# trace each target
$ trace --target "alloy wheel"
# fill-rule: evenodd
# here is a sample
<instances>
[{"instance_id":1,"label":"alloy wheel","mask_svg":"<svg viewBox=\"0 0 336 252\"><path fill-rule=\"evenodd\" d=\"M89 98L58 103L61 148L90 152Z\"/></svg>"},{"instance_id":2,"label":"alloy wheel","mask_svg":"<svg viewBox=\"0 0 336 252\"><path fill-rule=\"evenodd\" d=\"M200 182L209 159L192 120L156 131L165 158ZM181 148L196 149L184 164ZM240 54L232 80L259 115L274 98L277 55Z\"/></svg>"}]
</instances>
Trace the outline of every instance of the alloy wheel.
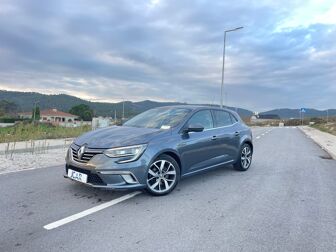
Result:
<instances>
[{"instance_id":1,"label":"alloy wheel","mask_svg":"<svg viewBox=\"0 0 336 252\"><path fill-rule=\"evenodd\" d=\"M170 162L166 160L156 160L150 167L148 171L147 182L148 187L154 192L159 193L163 193L169 190L175 183L177 178L175 166Z\"/></svg>"},{"instance_id":2,"label":"alloy wheel","mask_svg":"<svg viewBox=\"0 0 336 252\"><path fill-rule=\"evenodd\" d=\"M252 152L249 146L245 146L242 151L241 156L241 164L244 169L250 168L249 167L251 163L252 157Z\"/></svg>"}]
</instances>

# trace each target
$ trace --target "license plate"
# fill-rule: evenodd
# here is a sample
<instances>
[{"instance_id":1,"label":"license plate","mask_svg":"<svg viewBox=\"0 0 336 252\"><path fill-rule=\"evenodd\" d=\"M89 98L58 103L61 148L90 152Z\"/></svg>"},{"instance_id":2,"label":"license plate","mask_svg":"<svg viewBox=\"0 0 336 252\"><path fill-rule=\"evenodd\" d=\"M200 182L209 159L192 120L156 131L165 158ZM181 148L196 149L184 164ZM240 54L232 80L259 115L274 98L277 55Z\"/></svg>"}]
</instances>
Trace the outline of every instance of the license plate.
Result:
<instances>
[{"instance_id":1,"label":"license plate","mask_svg":"<svg viewBox=\"0 0 336 252\"><path fill-rule=\"evenodd\" d=\"M88 178L87 174L82 173L69 169L68 170L68 177L72 179L83 183L87 183L87 176Z\"/></svg>"}]
</instances>

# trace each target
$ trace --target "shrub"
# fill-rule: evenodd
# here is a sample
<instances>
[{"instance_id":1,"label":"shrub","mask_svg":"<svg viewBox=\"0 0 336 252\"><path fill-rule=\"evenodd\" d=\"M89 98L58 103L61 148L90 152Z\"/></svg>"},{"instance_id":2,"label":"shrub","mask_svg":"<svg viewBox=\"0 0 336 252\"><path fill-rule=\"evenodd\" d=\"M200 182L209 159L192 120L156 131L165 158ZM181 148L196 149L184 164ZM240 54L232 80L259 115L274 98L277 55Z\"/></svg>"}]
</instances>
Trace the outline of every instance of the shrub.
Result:
<instances>
[{"instance_id":1,"label":"shrub","mask_svg":"<svg viewBox=\"0 0 336 252\"><path fill-rule=\"evenodd\" d=\"M61 138L76 137L86 132L91 130L91 126L85 126L73 128L69 128L58 126L54 126L50 124L34 123L21 122L11 127L0 128L0 142L6 142L21 141L43 139L52 139Z\"/></svg>"}]
</instances>

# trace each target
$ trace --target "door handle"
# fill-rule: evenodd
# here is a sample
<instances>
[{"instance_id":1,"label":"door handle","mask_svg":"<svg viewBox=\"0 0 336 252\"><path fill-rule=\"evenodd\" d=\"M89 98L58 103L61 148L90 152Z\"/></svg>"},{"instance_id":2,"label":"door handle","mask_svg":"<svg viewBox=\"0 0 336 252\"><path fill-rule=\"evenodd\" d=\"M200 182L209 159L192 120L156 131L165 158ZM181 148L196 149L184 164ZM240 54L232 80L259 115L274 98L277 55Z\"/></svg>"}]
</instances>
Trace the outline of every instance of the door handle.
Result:
<instances>
[{"instance_id":1,"label":"door handle","mask_svg":"<svg viewBox=\"0 0 336 252\"><path fill-rule=\"evenodd\" d=\"M211 140L216 140L217 138L217 136L212 136Z\"/></svg>"},{"instance_id":2,"label":"door handle","mask_svg":"<svg viewBox=\"0 0 336 252\"><path fill-rule=\"evenodd\" d=\"M237 131L234 133L235 136L239 136L240 134L241 133Z\"/></svg>"}]
</instances>

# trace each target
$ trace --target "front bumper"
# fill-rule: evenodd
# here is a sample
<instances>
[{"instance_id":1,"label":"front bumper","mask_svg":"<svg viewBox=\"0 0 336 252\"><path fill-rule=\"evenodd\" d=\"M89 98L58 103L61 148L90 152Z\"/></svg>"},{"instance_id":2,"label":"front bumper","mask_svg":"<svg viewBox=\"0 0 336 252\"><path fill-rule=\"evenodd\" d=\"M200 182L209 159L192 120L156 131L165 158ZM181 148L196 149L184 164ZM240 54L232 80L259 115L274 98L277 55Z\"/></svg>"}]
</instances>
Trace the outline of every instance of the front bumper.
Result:
<instances>
[{"instance_id":1,"label":"front bumper","mask_svg":"<svg viewBox=\"0 0 336 252\"><path fill-rule=\"evenodd\" d=\"M137 179L134 174L128 171L98 171L89 169L85 169L81 168L71 165L67 164L65 167L65 171L64 178L67 178L76 182L81 183L88 186L96 188L115 189L141 189L145 188L145 185L139 183ZM88 178L87 183L84 183L74 180L68 176L68 169L70 169L82 173L87 174Z\"/></svg>"},{"instance_id":2,"label":"front bumper","mask_svg":"<svg viewBox=\"0 0 336 252\"><path fill-rule=\"evenodd\" d=\"M126 163L117 163L118 159L111 158L102 153L94 155L90 160L84 163L82 162L78 162L73 156L71 150L69 150L66 157L65 173L63 177L71 179L67 174L69 169L88 175L87 183L82 183L91 187L111 189L141 189L146 187L146 179L148 163L149 165L151 158L145 151L138 160Z\"/></svg>"}]
</instances>

